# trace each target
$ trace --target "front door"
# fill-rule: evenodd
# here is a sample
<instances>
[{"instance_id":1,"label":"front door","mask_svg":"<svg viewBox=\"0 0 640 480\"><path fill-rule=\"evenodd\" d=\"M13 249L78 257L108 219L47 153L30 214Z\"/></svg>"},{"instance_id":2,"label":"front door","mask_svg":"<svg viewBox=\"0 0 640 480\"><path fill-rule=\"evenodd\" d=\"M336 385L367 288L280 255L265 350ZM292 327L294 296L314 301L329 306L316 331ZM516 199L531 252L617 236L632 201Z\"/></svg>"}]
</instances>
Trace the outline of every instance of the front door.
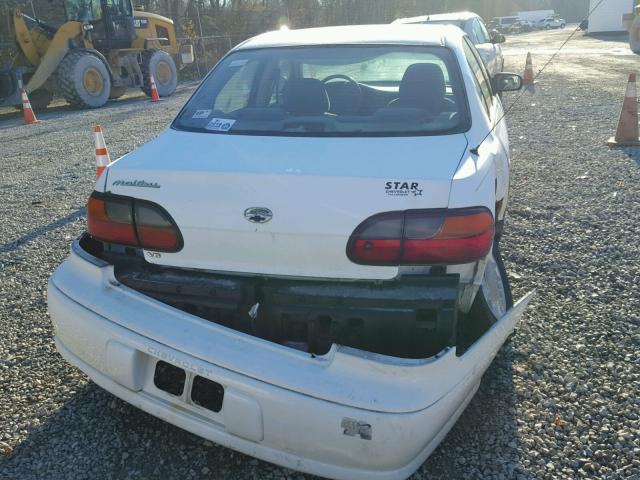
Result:
<instances>
[{"instance_id":1,"label":"front door","mask_svg":"<svg viewBox=\"0 0 640 480\"><path fill-rule=\"evenodd\" d=\"M101 0L102 14L102 18L99 23L103 25L94 24L94 29L97 42L100 50L112 50L117 49L130 48L135 37L131 0Z\"/></svg>"}]
</instances>

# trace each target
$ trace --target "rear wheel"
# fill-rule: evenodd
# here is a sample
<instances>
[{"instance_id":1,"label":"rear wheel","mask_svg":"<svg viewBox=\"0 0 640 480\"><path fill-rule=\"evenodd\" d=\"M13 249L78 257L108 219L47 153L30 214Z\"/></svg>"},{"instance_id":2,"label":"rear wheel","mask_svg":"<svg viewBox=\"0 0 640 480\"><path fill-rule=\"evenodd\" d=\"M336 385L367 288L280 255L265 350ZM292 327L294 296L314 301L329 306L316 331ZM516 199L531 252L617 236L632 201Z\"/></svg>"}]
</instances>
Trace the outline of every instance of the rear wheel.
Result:
<instances>
[{"instance_id":1,"label":"rear wheel","mask_svg":"<svg viewBox=\"0 0 640 480\"><path fill-rule=\"evenodd\" d=\"M53 97L53 93L51 91L44 89L38 89L28 94L29 101L33 110L36 111L40 111L45 110L51 101ZM22 103L14 106L15 109L21 111L23 110Z\"/></svg>"},{"instance_id":2,"label":"rear wheel","mask_svg":"<svg viewBox=\"0 0 640 480\"><path fill-rule=\"evenodd\" d=\"M502 258L498 242L494 240L494 245L485 268L482 284L477 293L473 304L468 314L463 316L461 322L463 342L471 343L481 336L513 306L513 298L506 270Z\"/></svg>"},{"instance_id":3,"label":"rear wheel","mask_svg":"<svg viewBox=\"0 0 640 480\"><path fill-rule=\"evenodd\" d=\"M150 75L153 75L160 98L172 95L175 91L177 86L177 69L173 59L168 53L162 50L150 49L143 52L142 72L144 76L144 82L142 89L146 95L151 96L151 92Z\"/></svg>"},{"instance_id":4,"label":"rear wheel","mask_svg":"<svg viewBox=\"0 0 640 480\"><path fill-rule=\"evenodd\" d=\"M38 89L29 94L29 98L32 108L37 111L46 109L49 104L53 98L53 93L46 89Z\"/></svg>"},{"instance_id":5,"label":"rear wheel","mask_svg":"<svg viewBox=\"0 0 640 480\"><path fill-rule=\"evenodd\" d=\"M73 51L66 56L58 68L57 75L61 93L72 106L80 108L96 108L105 104L111 92L111 79L107 67L99 57L87 51Z\"/></svg>"},{"instance_id":6,"label":"rear wheel","mask_svg":"<svg viewBox=\"0 0 640 480\"><path fill-rule=\"evenodd\" d=\"M110 92L109 99L116 99L121 97L126 92L127 88L128 87L122 86L112 86Z\"/></svg>"},{"instance_id":7,"label":"rear wheel","mask_svg":"<svg viewBox=\"0 0 640 480\"><path fill-rule=\"evenodd\" d=\"M630 49L636 54L640 54L640 16L636 16L633 21L630 28L629 33L629 41Z\"/></svg>"}]
</instances>

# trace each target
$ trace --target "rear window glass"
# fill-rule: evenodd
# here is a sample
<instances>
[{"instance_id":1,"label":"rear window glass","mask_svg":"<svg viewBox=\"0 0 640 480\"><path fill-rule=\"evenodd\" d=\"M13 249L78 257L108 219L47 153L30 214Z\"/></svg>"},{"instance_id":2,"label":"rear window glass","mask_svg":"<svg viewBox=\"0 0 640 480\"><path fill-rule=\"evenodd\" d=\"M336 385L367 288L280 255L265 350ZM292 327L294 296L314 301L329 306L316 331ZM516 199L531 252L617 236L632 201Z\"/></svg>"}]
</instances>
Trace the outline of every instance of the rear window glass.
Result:
<instances>
[{"instance_id":1,"label":"rear window glass","mask_svg":"<svg viewBox=\"0 0 640 480\"><path fill-rule=\"evenodd\" d=\"M256 135L345 136L392 135L426 135L459 133L468 129L468 109L455 57L449 49L443 47L399 46L324 46L320 47L270 48L234 52L225 58L203 82L174 121L173 128L214 133Z\"/></svg>"}]
</instances>

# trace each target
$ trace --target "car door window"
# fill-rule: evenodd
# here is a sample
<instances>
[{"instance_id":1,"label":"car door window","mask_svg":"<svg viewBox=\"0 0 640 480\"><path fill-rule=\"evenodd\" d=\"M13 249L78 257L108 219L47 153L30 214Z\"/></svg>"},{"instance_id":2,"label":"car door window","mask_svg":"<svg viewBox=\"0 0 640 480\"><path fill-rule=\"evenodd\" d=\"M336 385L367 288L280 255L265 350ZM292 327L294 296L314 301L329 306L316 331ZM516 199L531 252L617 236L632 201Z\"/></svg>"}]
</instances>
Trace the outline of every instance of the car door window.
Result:
<instances>
[{"instance_id":1,"label":"car door window","mask_svg":"<svg viewBox=\"0 0 640 480\"><path fill-rule=\"evenodd\" d=\"M484 37L484 42L482 43L489 43L491 42L491 38L489 33L483 21L479 19L477 19L477 23L482 33L483 39Z\"/></svg>"},{"instance_id":2,"label":"car door window","mask_svg":"<svg viewBox=\"0 0 640 480\"><path fill-rule=\"evenodd\" d=\"M472 70L477 90L479 95L482 99L488 115L490 115L492 103L492 92L488 74L485 74L486 70L482 61L468 38L465 38L465 42L463 44L464 53L469 66Z\"/></svg>"},{"instance_id":3,"label":"car door window","mask_svg":"<svg viewBox=\"0 0 640 480\"><path fill-rule=\"evenodd\" d=\"M488 35L486 31L483 27L478 19L474 19L473 24L473 36L475 39L475 44L482 44L489 43Z\"/></svg>"},{"instance_id":4,"label":"car door window","mask_svg":"<svg viewBox=\"0 0 640 480\"><path fill-rule=\"evenodd\" d=\"M492 82L491 81L492 75L491 75L478 50L470 44L471 51L474 56L479 64L482 73L485 79L486 83L486 87L488 90L491 100L495 94L493 90Z\"/></svg>"}]
</instances>

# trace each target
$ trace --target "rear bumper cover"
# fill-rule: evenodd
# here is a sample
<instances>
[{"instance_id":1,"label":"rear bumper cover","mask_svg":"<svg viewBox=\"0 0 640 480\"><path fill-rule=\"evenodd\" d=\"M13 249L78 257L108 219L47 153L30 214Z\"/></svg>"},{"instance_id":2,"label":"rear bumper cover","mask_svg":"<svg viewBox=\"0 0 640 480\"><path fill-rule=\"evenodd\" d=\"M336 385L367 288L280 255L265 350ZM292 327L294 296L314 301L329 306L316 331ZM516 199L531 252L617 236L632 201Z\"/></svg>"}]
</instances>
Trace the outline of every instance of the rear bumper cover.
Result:
<instances>
[{"instance_id":1,"label":"rear bumper cover","mask_svg":"<svg viewBox=\"0 0 640 480\"><path fill-rule=\"evenodd\" d=\"M49 282L49 309L56 331L56 345L63 356L90 376L100 386L128 402L164 420L217 443L289 468L339 479L402 479L416 470L447 433L477 389L480 378L521 315L531 296L525 297L460 358L452 348L426 360L401 360L334 345L326 355L315 357L208 322L161 303L118 283L113 273L113 267L83 251L76 242L71 256L57 269ZM222 409L217 413L190 402L188 388L196 375L221 383L225 391ZM188 384L182 397L174 396L155 387L152 374L159 359L185 370Z\"/></svg>"}]
</instances>

